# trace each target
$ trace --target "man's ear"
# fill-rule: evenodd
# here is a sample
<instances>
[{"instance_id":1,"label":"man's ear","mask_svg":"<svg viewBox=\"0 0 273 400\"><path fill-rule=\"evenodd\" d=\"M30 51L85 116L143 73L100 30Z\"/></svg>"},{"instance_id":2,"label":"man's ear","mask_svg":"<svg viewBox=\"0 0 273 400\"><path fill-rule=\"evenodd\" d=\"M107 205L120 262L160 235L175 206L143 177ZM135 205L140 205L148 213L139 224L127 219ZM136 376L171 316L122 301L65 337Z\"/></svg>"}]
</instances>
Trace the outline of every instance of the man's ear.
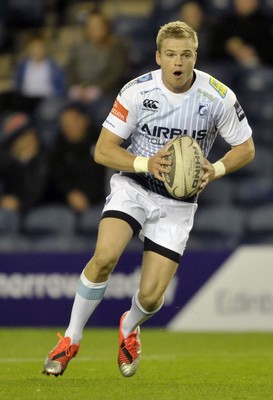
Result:
<instances>
[{"instance_id":1,"label":"man's ear","mask_svg":"<svg viewBox=\"0 0 273 400\"><path fill-rule=\"evenodd\" d=\"M157 49L156 54L156 58L155 56L156 60L156 62L160 67L161 65L161 59L159 51Z\"/></svg>"}]
</instances>

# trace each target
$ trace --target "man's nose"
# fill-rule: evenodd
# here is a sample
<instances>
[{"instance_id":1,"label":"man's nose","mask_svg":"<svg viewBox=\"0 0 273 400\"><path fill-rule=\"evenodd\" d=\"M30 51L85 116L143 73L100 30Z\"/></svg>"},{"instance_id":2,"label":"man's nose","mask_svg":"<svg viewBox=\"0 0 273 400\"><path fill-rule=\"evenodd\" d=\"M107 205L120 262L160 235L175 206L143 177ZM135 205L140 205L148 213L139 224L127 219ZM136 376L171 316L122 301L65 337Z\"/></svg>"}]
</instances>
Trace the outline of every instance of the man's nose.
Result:
<instances>
[{"instance_id":1,"label":"man's nose","mask_svg":"<svg viewBox=\"0 0 273 400\"><path fill-rule=\"evenodd\" d=\"M176 57L175 61L175 65L178 65L176 66L181 65L182 65L182 58L178 56L179 57Z\"/></svg>"}]
</instances>

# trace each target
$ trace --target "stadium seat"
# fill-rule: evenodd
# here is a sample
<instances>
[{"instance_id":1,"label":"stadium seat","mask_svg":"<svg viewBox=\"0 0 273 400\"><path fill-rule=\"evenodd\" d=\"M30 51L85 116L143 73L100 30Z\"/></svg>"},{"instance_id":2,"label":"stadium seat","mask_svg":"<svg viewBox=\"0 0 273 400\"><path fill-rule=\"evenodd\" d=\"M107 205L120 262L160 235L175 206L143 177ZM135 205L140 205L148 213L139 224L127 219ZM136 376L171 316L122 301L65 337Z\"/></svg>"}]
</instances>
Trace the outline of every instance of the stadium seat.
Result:
<instances>
[{"instance_id":1,"label":"stadium seat","mask_svg":"<svg viewBox=\"0 0 273 400\"><path fill-rule=\"evenodd\" d=\"M273 69L268 67L256 67L258 68L242 69L240 76L240 90L252 93L269 92L273 90Z\"/></svg>"},{"instance_id":2,"label":"stadium seat","mask_svg":"<svg viewBox=\"0 0 273 400\"><path fill-rule=\"evenodd\" d=\"M265 177L260 179L256 179L251 177L241 181L239 185L236 186L236 190L234 190L234 202L237 206L246 207L251 207L259 205L266 205L273 202L273 182L271 177Z\"/></svg>"},{"instance_id":3,"label":"stadium seat","mask_svg":"<svg viewBox=\"0 0 273 400\"><path fill-rule=\"evenodd\" d=\"M216 206L200 208L196 213L194 227L192 231L192 242L197 241L205 248L234 248L240 243L244 230L244 216L240 210L231 206Z\"/></svg>"},{"instance_id":4,"label":"stadium seat","mask_svg":"<svg viewBox=\"0 0 273 400\"><path fill-rule=\"evenodd\" d=\"M245 241L248 243L261 243L266 242L270 237L270 241L273 236L273 204L269 204L266 206L260 206L253 209L248 214L246 220L246 236Z\"/></svg>"},{"instance_id":5,"label":"stadium seat","mask_svg":"<svg viewBox=\"0 0 273 400\"><path fill-rule=\"evenodd\" d=\"M131 77L133 80L137 76L141 75L145 73L158 68L156 64L154 56L155 48L155 44L152 40L148 40L144 38L139 38L131 41L131 46L129 46L129 58L130 64L133 69L133 73Z\"/></svg>"},{"instance_id":6,"label":"stadium seat","mask_svg":"<svg viewBox=\"0 0 273 400\"><path fill-rule=\"evenodd\" d=\"M0 236L13 235L19 232L20 226L20 215L17 211L9 210L1 208L0 211Z\"/></svg>"},{"instance_id":7,"label":"stadium seat","mask_svg":"<svg viewBox=\"0 0 273 400\"><path fill-rule=\"evenodd\" d=\"M213 182L208 185L208 186L199 196L198 202L200 206L200 208L204 205L211 205L215 204L224 205L229 205L232 203L233 199L234 186L232 180L226 177L224 179L220 179Z\"/></svg>"},{"instance_id":8,"label":"stadium seat","mask_svg":"<svg viewBox=\"0 0 273 400\"><path fill-rule=\"evenodd\" d=\"M62 236L67 237L71 235L75 232L76 224L76 216L70 209L65 206L61 205L55 205L51 204L53 205L44 206L31 210L26 216L23 221L23 228L24 234L33 238L37 239L41 237L49 235L54 236Z\"/></svg>"},{"instance_id":9,"label":"stadium seat","mask_svg":"<svg viewBox=\"0 0 273 400\"><path fill-rule=\"evenodd\" d=\"M204 2L205 10L207 15L214 17L221 17L229 14L232 10L232 0L209 0Z\"/></svg>"},{"instance_id":10,"label":"stadium seat","mask_svg":"<svg viewBox=\"0 0 273 400\"><path fill-rule=\"evenodd\" d=\"M158 0L154 2L154 7L151 14L150 19L151 17L150 24L150 25L153 30L153 34L164 24L173 20L177 20L177 12L183 2L184 1L178 0Z\"/></svg>"},{"instance_id":11,"label":"stadium seat","mask_svg":"<svg viewBox=\"0 0 273 400\"><path fill-rule=\"evenodd\" d=\"M97 235L97 232L103 206L103 204L99 204L90 208L79 216L78 221L77 228L77 232L81 235L88 236L92 237Z\"/></svg>"},{"instance_id":12,"label":"stadium seat","mask_svg":"<svg viewBox=\"0 0 273 400\"><path fill-rule=\"evenodd\" d=\"M273 118L273 91L269 92L267 91L261 91L254 94L249 91L242 92L237 96L246 114L249 121L252 122L257 122L270 121L272 124Z\"/></svg>"},{"instance_id":13,"label":"stadium seat","mask_svg":"<svg viewBox=\"0 0 273 400\"><path fill-rule=\"evenodd\" d=\"M13 253L18 252L26 252L31 251L33 250L32 241L29 239L24 237L22 234L18 233L19 234L8 234L1 236L0 237L0 252L3 253L9 252Z\"/></svg>"},{"instance_id":14,"label":"stadium seat","mask_svg":"<svg viewBox=\"0 0 273 400\"><path fill-rule=\"evenodd\" d=\"M151 37L151 33L149 21L149 18L145 16L133 15L128 15L122 14L115 17L112 22L115 33L120 36L126 39L133 39L146 38L146 40Z\"/></svg>"},{"instance_id":15,"label":"stadium seat","mask_svg":"<svg viewBox=\"0 0 273 400\"><path fill-rule=\"evenodd\" d=\"M256 145L271 146L273 149L273 142L272 125L272 121L269 121L263 120L256 123L252 123L251 125L253 132L253 138L255 142Z\"/></svg>"},{"instance_id":16,"label":"stadium seat","mask_svg":"<svg viewBox=\"0 0 273 400\"><path fill-rule=\"evenodd\" d=\"M58 133L59 125L58 121L61 110L67 105L68 101L67 99L54 97L43 100L39 105L35 113L35 121L42 143L46 148L50 150L54 144Z\"/></svg>"},{"instance_id":17,"label":"stadium seat","mask_svg":"<svg viewBox=\"0 0 273 400\"><path fill-rule=\"evenodd\" d=\"M217 62L213 61L207 61L202 63L201 67L199 67L199 63L197 58L197 68L203 70L207 73L208 73L232 89L234 89L235 85L235 82L237 74L237 67L234 63L226 61L225 62L219 61Z\"/></svg>"},{"instance_id":18,"label":"stadium seat","mask_svg":"<svg viewBox=\"0 0 273 400\"><path fill-rule=\"evenodd\" d=\"M272 148L269 146L261 145L257 145L256 148L255 157L253 161L249 164L243 168L237 171L232 174L232 179L236 180L240 178L252 177L252 179L259 179L267 177L272 177L273 169L273 165Z\"/></svg>"},{"instance_id":19,"label":"stadium seat","mask_svg":"<svg viewBox=\"0 0 273 400\"><path fill-rule=\"evenodd\" d=\"M43 252L89 252L95 249L95 242L93 239L85 240L77 235L73 235L68 236L64 236L46 235L36 238L31 244L32 251Z\"/></svg>"}]
</instances>

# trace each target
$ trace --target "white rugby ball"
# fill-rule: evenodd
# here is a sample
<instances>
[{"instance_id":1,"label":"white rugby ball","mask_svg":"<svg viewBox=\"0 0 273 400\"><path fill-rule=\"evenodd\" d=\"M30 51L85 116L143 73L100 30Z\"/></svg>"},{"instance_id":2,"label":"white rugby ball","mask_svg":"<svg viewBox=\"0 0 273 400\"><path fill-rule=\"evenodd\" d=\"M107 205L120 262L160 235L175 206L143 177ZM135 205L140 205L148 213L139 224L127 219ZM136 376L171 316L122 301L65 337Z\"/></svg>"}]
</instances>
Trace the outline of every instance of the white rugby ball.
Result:
<instances>
[{"instance_id":1,"label":"white rugby ball","mask_svg":"<svg viewBox=\"0 0 273 400\"><path fill-rule=\"evenodd\" d=\"M203 173L204 157L199 145L195 139L187 135L182 135L173 139L166 144L165 149L171 153L171 154L168 158L172 160L172 165L168 169L170 170L169 174L164 173L165 181L164 183L167 190L172 197L182 200L190 197L196 194L199 188L199 187Z\"/></svg>"}]
</instances>

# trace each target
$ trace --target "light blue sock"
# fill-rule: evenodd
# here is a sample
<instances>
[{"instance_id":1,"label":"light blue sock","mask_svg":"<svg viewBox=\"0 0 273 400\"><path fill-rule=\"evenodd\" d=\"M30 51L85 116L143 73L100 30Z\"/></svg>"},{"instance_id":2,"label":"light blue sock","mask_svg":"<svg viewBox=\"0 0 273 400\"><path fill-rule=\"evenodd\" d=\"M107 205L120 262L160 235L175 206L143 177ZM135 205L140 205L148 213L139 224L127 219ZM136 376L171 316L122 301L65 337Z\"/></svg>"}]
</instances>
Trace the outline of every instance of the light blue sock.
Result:
<instances>
[{"instance_id":1,"label":"light blue sock","mask_svg":"<svg viewBox=\"0 0 273 400\"><path fill-rule=\"evenodd\" d=\"M65 337L71 337L71 343L77 344L81 341L82 335L83 330L87 322L103 298L107 286L107 282L99 283L94 283L89 281L85 276L83 271L80 277L72 309L69 325L65 333Z\"/></svg>"}]
</instances>

